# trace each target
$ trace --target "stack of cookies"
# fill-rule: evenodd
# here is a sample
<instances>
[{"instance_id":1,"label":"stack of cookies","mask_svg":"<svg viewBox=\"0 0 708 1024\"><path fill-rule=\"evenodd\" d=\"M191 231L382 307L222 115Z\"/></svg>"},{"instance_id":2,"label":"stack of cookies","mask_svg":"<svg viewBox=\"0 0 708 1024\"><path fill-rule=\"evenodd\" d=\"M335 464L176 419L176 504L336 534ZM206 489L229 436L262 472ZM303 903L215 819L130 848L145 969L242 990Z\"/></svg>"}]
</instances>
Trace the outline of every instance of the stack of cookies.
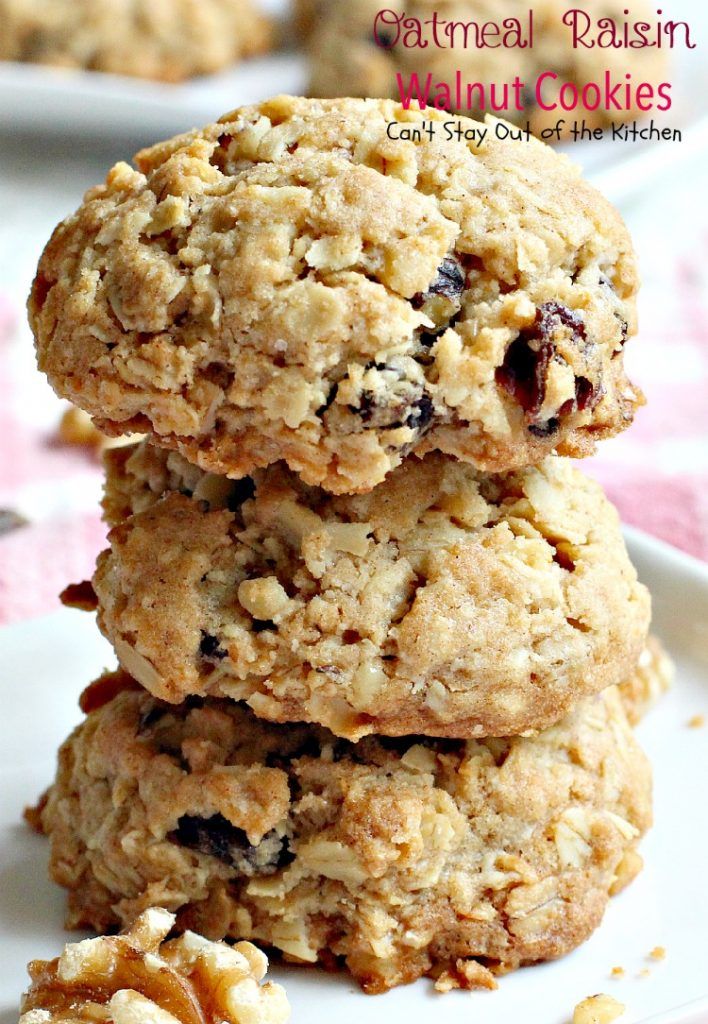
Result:
<instances>
[{"instance_id":1,"label":"stack of cookies","mask_svg":"<svg viewBox=\"0 0 708 1024\"><path fill-rule=\"evenodd\" d=\"M635 329L636 268L631 243L620 217L567 160L537 142L464 143L439 136L392 141L388 124L450 121L449 115L402 110L390 101L278 98L138 154L135 169L120 163L55 232L41 259L29 306L41 365L58 392L89 412L105 433L142 432L143 442L107 454L104 510L111 532L90 587L70 588L75 602L93 606L122 666L88 687L81 701L87 718L61 748L57 777L37 815L52 844L51 875L69 890L68 923L110 932L155 905L176 913L178 928L262 943L301 963L344 964L373 993L430 974L441 988L495 986L495 974L570 951L597 927L609 898L639 871L638 840L651 822L650 772L629 726L667 677L667 661L647 639L650 601L626 554L615 509L569 461L628 425L640 398L623 371L623 346Z\"/></svg>"}]
</instances>

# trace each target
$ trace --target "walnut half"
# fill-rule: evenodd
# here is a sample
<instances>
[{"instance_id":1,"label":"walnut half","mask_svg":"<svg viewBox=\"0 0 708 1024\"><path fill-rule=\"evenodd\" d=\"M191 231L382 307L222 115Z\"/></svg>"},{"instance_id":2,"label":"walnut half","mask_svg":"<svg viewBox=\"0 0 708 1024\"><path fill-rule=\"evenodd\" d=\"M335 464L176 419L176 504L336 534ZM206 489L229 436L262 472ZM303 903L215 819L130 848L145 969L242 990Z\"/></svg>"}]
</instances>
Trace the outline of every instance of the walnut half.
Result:
<instances>
[{"instance_id":1,"label":"walnut half","mask_svg":"<svg viewBox=\"0 0 708 1024\"><path fill-rule=\"evenodd\" d=\"M266 955L247 941L230 946L222 942L212 942L190 931L178 938L165 942L176 918L168 911L155 908L144 912L127 932L116 936L100 937L66 945L60 957L50 961L32 961L28 967L32 985L22 998L20 1024L51 1024L55 1022L85 1022L89 1024L222 1024L284 1024L291 1015L283 987L270 982L261 985L268 965Z\"/></svg>"}]
</instances>

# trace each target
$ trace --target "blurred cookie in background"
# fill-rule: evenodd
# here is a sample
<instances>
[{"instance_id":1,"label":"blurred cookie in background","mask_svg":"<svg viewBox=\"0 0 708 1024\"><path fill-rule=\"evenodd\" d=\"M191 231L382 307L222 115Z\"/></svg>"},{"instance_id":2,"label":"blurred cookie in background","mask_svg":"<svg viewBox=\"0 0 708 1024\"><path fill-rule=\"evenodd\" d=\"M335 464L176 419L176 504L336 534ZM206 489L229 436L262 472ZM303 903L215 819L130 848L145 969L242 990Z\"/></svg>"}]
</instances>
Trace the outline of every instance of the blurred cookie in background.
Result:
<instances>
[{"instance_id":1,"label":"blurred cookie in background","mask_svg":"<svg viewBox=\"0 0 708 1024\"><path fill-rule=\"evenodd\" d=\"M665 50L651 46L607 45L610 30L617 41L637 39L638 21L646 17L648 39L656 38L657 14L643 2L633 5L629 24L623 0L588 0L582 10L567 13L568 5L560 0L537 0L532 4L515 0L396 0L384 6L376 0L295 0L295 28L309 50L309 93L314 96L387 97L404 100L407 93L417 109L419 96L430 106L438 105L462 113L490 113L525 126L527 121L535 135L560 120L582 119L591 128L667 109L669 85L660 86L666 70ZM440 101L448 88L451 101ZM529 15L533 12L532 37ZM598 45L604 26L603 45Z\"/></svg>"},{"instance_id":2,"label":"blurred cookie in background","mask_svg":"<svg viewBox=\"0 0 708 1024\"><path fill-rule=\"evenodd\" d=\"M307 40L315 28L322 14L326 12L328 5L324 0L293 0L292 7L292 24L296 38L300 40Z\"/></svg>"},{"instance_id":3,"label":"blurred cookie in background","mask_svg":"<svg viewBox=\"0 0 708 1024\"><path fill-rule=\"evenodd\" d=\"M29 62L113 73L174 82L219 70L242 59L264 52L270 47L271 29L268 21L251 0L136 0L129 3L119 0L0 0L0 60Z\"/></svg>"}]
</instances>

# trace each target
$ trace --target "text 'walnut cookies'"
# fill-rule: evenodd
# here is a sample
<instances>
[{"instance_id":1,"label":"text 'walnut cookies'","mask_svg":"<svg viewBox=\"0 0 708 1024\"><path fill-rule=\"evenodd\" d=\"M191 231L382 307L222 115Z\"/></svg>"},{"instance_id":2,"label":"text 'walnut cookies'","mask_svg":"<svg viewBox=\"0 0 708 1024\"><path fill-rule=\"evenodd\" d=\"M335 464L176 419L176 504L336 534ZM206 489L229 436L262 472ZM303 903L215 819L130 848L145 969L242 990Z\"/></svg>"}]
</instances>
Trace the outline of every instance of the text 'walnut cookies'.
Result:
<instances>
[{"instance_id":1,"label":"text 'walnut cookies'","mask_svg":"<svg viewBox=\"0 0 708 1024\"><path fill-rule=\"evenodd\" d=\"M135 0L123 0L0 0L0 60L30 62L157 79L174 82L219 70L241 59L262 52L268 48L270 29L253 0Z\"/></svg>"},{"instance_id":2,"label":"text 'walnut cookies'","mask_svg":"<svg viewBox=\"0 0 708 1024\"><path fill-rule=\"evenodd\" d=\"M609 896L634 877L642 865L635 846L651 821L649 767L634 738L616 687L580 704L561 723L535 737L461 741L368 737L354 745L317 726L267 724L241 705L222 699L193 700L176 707L156 700L121 673L100 679L84 696L84 708L94 708L61 749L57 778L37 813L51 841L51 874L69 893L68 924L105 930L130 920L150 905L163 905L178 913L177 923L216 939L225 936L262 942L297 961L330 965L339 957L367 991L377 992L431 973L441 986L495 987L493 974L564 954L582 942L600 922Z\"/></svg>"},{"instance_id":3,"label":"text 'walnut cookies'","mask_svg":"<svg viewBox=\"0 0 708 1024\"><path fill-rule=\"evenodd\" d=\"M28 967L32 983L22 1000L20 1024L200 1024L284 1024L289 1018L289 1006L282 987L272 983L261 984L269 964L265 955L247 941L232 947L220 942L211 942L192 932L166 942L176 917L162 908L150 908L140 915L124 935L94 938L65 946L61 956L52 961L32 961Z\"/></svg>"},{"instance_id":4,"label":"text 'walnut cookies'","mask_svg":"<svg viewBox=\"0 0 708 1024\"><path fill-rule=\"evenodd\" d=\"M99 624L126 669L157 697L176 703L191 694L226 696L247 702L260 717L276 721L313 721L353 740L369 733L451 736L510 735L551 725L583 696L622 680L637 660L649 628L649 598L628 559L616 513L596 484L584 478L564 459L549 456L540 466L494 477L438 453L408 460L368 495L334 497L307 485L278 465L239 482L203 473L179 455L144 444L107 455L106 515L115 525L94 577Z\"/></svg>"},{"instance_id":5,"label":"text 'walnut cookies'","mask_svg":"<svg viewBox=\"0 0 708 1024\"><path fill-rule=\"evenodd\" d=\"M89 412L106 433L144 432L208 470L237 478L282 459L307 482L338 493L369 491L411 450L441 450L491 472L540 461L547 452L588 455L598 439L627 427L640 397L624 376L622 348L635 329L636 265L631 243L620 217L566 159L538 142L393 141L386 136L388 122L444 121L437 111L406 112L391 101L321 101L282 97L226 115L221 122L138 153L136 170L121 162L55 232L40 261L28 306L41 366L58 392Z\"/></svg>"}]
</instances>

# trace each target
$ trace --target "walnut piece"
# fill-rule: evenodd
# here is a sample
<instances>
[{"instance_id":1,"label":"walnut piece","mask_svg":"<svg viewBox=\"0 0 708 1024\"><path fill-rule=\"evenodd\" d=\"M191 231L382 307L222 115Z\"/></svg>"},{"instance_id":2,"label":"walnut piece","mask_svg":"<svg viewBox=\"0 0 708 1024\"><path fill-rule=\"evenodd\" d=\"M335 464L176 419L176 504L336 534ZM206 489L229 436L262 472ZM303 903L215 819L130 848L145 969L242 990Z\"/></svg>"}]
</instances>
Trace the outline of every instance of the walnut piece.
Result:
<instances>
[{"instance_id":1,"label":"walnut piece","mask_svg":"<svg viewBox=\"0 0 708 1024\"><path fill-rule=\"evenodd\" d=\"M604 994L598 994L586 998L576 1005L573 1015L572 1024L610 1024L624 1013L625 1006L611 996Z\"/></svg>"},{"instance_id":2,"label":"walnut piece","mask_svg":"<svg viewBox=\"0 0 708 1024\"><path fill-rule=\"evenodd\" d=\"M179 938L165 942L176 917L162 908L153 908L140 915L129 930L119 935L94 938L67 945L59 957L51 961L32 961L28 967L32 985L22 998L20 1024L46 1024L85 1021L119 1024L242 1024L283 1024L289 1019L289 1006L282 986L269 982L261 985L268 963L266 956L248 941L231 946L221 942L212 942L189 930Z\"/></svg>"}]
</instances>

